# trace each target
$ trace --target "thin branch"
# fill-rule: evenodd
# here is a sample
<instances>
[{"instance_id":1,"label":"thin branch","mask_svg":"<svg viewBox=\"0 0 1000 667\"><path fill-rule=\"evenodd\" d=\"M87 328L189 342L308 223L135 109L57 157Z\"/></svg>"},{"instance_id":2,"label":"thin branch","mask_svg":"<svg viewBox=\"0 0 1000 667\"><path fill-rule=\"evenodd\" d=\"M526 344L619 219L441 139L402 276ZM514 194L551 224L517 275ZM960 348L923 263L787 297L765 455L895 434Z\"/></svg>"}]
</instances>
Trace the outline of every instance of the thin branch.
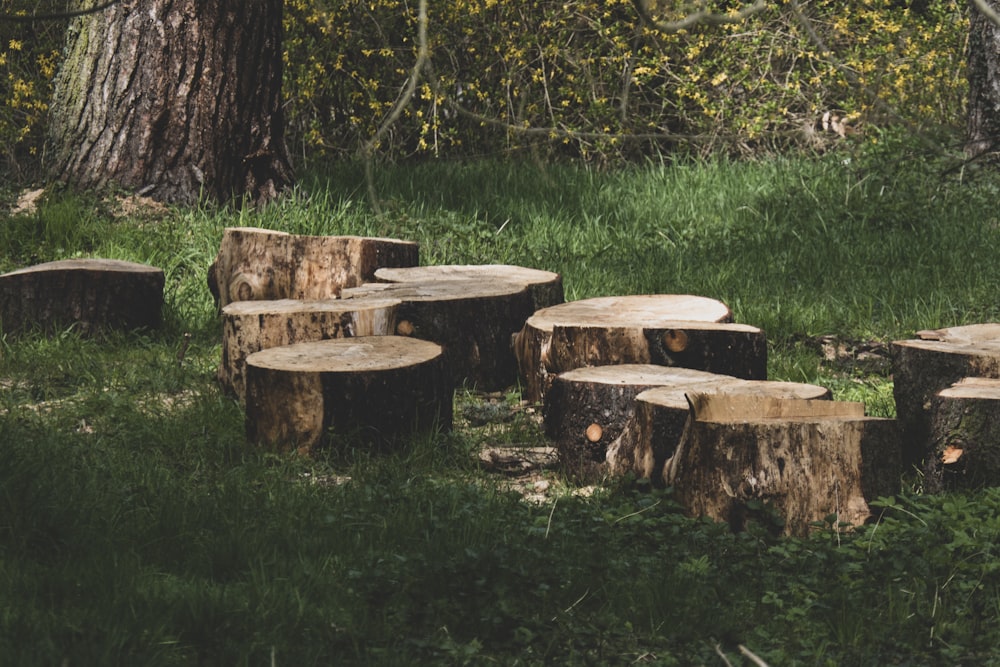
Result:
<instances>
[{"instance_id":1,"label":"thin branch","mask_svg":"<svg viewBox=\"0 0 1000 667\"><path fill-rule=\"evenodd\" d=\"M759 0L735 13L720 14L704 9L689 14L683 18L675 21L661 21L654 18L649 11L645 0L633 0L633 4L642 21L648 26L660 32L670 34L689 29L697 25L708 25L713 26L738 23L745 21L752 16L763 11L767 8L767 0Z\"/></svg>"},{"instance_id":2,"label":"thin branch","mask_svg":"<svg viewBox=\"0 0 1000 667\"><path fill-rule=\"evenodd\" d=\"M1000 29L1000 14L988 4L986 0L971 0L976 9L986 18Z\"/></svg>"},{"instance_id":3,"label":"thin branch","mask_svg":"<svg viewBox=\"0 0 1000 667\"><path fill-rule=\"evenodd\" d=\"M120 0L108 0L107 2L91 8L64 12L59 12L42 14L22 15L0 14L0 22L13 23L30 23L38 21L69 19L99 12L110 7Z\"/></svg>"}]
</instances>

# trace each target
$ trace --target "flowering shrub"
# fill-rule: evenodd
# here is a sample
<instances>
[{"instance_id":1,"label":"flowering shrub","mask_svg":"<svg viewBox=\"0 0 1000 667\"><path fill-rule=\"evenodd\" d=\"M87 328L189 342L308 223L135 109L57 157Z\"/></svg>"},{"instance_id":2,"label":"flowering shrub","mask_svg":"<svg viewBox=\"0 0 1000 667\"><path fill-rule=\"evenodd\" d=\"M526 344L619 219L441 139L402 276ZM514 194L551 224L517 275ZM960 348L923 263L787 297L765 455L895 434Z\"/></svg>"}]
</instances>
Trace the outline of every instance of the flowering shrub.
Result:
<instances>
[{"instance_id":1,"label":"flowering shrub","mask_svg":"<svg viewBox=\"0 0 1000 667\"><path fill-rule=\"evenodd\" d=\"M383 134L378 149L391 156L424 155L476 156L529 149L590 159L630 158L686 146L698 151L746 152L828 141L837 135L817 129L824 114L837 114L836 133L904 122L913 126L956 126L963 121L966 82L964 76L965 2L950 0L869 0L863 3L810 0L799 2L823 44L810 39L782 0L744 21L666 34L643 25L630 0L453 0L430 3L429 32L431 59L414 96L395 125ZM375 134L405 87L416 57L417 16L415 0L285 0L286 112L292 150L303 154L352 152ZM0 144L8 174L37 161L43 145L45 115L65 23L0 24ZM668 1L649 3L669 21ZM0 0L0 13L18 3Z\"/></svg>"},{"instance_id":2,"label":"flowering shrub","mask_svg":"<svg viewBox=\"0 0 1000 667\"><path fill-rule=\"evenodd\" d=\"M814 132L824 112L835 111L847 128L905 122L918 125L956 125L962 119L966 83L964 77L965 4L956 0L929 0L913 10L894 0L855 3L815 0L801 4L828 53L812 42L782 3L741 22L664 34L643 25L629 0L460 0L431 4L430 31L433 71L382 148L400 156L414 153L475 155L535 146L586 157L628 156L688 144L702 150L755 150L823 139ZM286 9L289 118L303 150L320 147L349 151L375 132L403 88L415 58L415 3L410 0L374 0L325 3L319 0L288 0ZM455 104L472 114L458 115Z\"/></svg>"}]
</instances>

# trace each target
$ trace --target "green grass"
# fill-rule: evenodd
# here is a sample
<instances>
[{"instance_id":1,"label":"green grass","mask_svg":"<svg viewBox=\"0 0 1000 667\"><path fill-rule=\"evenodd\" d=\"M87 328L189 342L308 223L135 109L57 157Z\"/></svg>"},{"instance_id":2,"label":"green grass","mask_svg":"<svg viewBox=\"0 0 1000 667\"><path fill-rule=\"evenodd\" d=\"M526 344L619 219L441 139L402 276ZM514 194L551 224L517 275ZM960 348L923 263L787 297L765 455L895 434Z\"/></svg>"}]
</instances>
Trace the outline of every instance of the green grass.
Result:
<instances>
[{"instance_id":1,"label":"green grass","mask_svg":"<svg viewBox=\"0 0 1000 667\"><path fill-rule=\"evenodd\" d=\"M840 399L865 401L871 414L894 414L888 366L854 358L823 359L818 336L881 345L921 329L998 319L1000 236L994 204L1000 179L990 174L944 173L949 161L914 153L886 136L879 146L810 159L651 165L616 171L490 162L379 167L376 186L383 215L371 213L360 167L340 163L305 173L297 196L259 211L175 210L157 217L114 217L112 203L55 192L36 214L0 221L0 271L71 256L103 256L157 264L167 275L165 325L158 331L83 339L72 333L0 340L0 663L21 665L638 664L676 665L740 663L740 644L774 665L994 665L1000 633L1000 492L924 497L910 488L881 507L876 522L850 534L821 529L809 539L773 539L763 526L735 535L724 525L684 518L668 494L622 483L579 497L571 483L550 472L554 501L530 504L476 464L474 454L483 444L542 445L538 424L520 410L508 421L421 439L399 453L376 457L345 442L311 459L270 454L245 444L241 409L215 386L221 330L204 277L226 226L247 224L310 234L375 234L418 240L424 263L513 263L561 272L569 298L635 293L687 293L715 297L731 305L736 320L762 327L768 335L770 377L824 384ZM457 398L458 415L487 399L464 391ZM187 332L192 338L182 363L176 357ZM514 387L498 403L517 406Z\"/></svg>"}]
</instances>

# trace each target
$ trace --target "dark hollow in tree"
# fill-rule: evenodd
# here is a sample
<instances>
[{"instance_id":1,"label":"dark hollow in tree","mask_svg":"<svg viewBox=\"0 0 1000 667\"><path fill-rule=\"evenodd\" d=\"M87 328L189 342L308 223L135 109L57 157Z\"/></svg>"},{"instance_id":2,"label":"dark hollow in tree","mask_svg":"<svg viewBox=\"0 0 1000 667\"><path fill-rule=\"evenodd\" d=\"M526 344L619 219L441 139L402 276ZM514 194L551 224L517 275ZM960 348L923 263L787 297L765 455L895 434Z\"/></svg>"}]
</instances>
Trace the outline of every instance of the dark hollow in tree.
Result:
<instances>
[{"instance_id":1,"label":"dark hollow in tree","mask_svg":"<svg viewBox=\"0 0 1000 667\"><path fill-rule=\"evenodd\" d=\"M281 105L282 63L282 0L122 0L103 11L73 19L68 30L66 56L56 79L50 122L54 177L82 188L101 188L113 185L141 192L163 202L192 204L204 197L222 202L245 197L257 204L271 199L291 184L293 177L285 143Z\"/></svg>"}]
</instances>

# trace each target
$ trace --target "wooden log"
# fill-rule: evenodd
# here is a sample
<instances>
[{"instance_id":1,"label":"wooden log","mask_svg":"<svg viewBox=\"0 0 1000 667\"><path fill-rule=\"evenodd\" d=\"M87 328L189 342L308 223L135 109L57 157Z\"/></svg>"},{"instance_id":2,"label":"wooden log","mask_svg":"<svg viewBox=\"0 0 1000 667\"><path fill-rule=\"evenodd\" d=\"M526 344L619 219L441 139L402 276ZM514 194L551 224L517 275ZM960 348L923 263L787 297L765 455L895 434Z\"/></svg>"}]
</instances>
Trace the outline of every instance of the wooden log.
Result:
<instances>
[{"instance_id":1,"label":"wooden log","mask_svg":"<svg viewBox=\"0 0 1000 667\"><path fill-rule=\"evenodd\" d=\"M655 485L665 484L663 478L666 463L675 452L690 411L686 393L746 395L783 399L830 400L833 396L828 389L812 384L772 381L753 381L718 375L694 384L676 384L652 388L637 395L628 419L617 438L608 445L606 459L608 472L613 475L631 474L638 478L650 479Z\"/></svg>"},{"instance_id":2,"label":"wooden log","mask_svg":"<svg viewBox=\"0 0 1000 667\"><path fill-rule=\"evenodd\" d=\"M621 364L623 365L582 367L555 376L543 406L544 432L555 444L561 468L576 480L587 482L597 480L607 472L605 464L609 444L616 440L632 413L635 398L647 389L663 386L700 386L713 382L721 382L735 379L701 371L644 364Z\"/></svg>"},{"instance_id":3,"label":"wooden log","mask_svg":"<svg viewBox=\"0 0 1000 667\"><path fill-rule=\"evenodd\" d=\"M491 265L441 265L397 268L391 267L378 269L375 273L375 277L378 281L391 283L410 282L424 282L438 280L471 280L481 282L501 281L526 285L532 298L532 312L540 309L559 304L565 301L561 274L537 269L517 266L489 264Z\"/></svg>"},{"instance_id":4,"label":"wooden log","mask_svg":"<svg viewBox=\"0 0 1000 667\"><path fill-rule=\"evenodd\" d=\"M706 516L730 523L734 530L742 530L750 520L767 516L766 509L776 510L783 520L780 533L801 536L810 533L815 523L833 518L835 524L860 524L870 516L869 503L876 498L898 492L901 468L898 435L895 420L864 416L864 404L819 400L794 400L745 395L689 393L690 414L678 446L667 466L665 481L674 488L674 497L690 516Z\"/></svg>"},{"instance_id":5,"label":"wooden log","mask_svg":"<svg viewBox=\"0 0 1000 667\"><path fill-rule=\"evenodd\" d=\"M569 302L540 310L530 317L514 340L515 353L523 382L523 395L526 400L542 403L554 377L560 373L584 366L614 365L627 363L677 366L756 379L766 378L766 342L761 330L743 325L729 325L731 313L725 305L713 299L686 295L636 295L616 297L605 297Z\"/></svg>"},{"instance_id":6,"label":"wooden log","mask_svg":"<svg viewBox=\"0 0 1000 667\"><path fill-rule=\"evenodd\" d=\"M158 327L161 322L165 277L161 269L143 264L118 260L94 258L62 260L32 266L0 275L0 330L13 336L36 328L50 333L57 328L72 326L83 334L91 334L103 329L133 329Z\"/></svg>"},{"instance_id":7,"label":"wooden log","mask_svg":"<svg viewBox=\"0 0 1000 667\"><path fill-rule=\"evenodd\" d=\"M417 266L419 259L419 245L413 242L392 239L351 236L319 236L297 235L271 230L238 227L225 229L218 253L208 272L208 284L219 308L235 301L292 299L305 300L320 300L338 298L343 288L357 286L373 280L376 269L389 266Z\"/></svg>"},{"instance_id":8,"label":"wooden log","mask_svg":"<svg viewBox=\"0 0 1000 667\"><path fill-rule=\"evenodd\" d=\"M245 363L247 356L260 350L297 343L358 336L391 335L394 331L399 300L373 298L362 300L334 300L312 301L290 300L233 302L223 308L222 358L218 371L218 378L223 389L238 398L242 404L245 400Z\"/></svg>"},{"instance_id":9,"label":"wooden log","mask_svg":"<svg viewBox=\"0 0 1000 667\"><path fill-rule=\"evenodd\" d=\"M895 403L901 432L904 466L922 468L935 454L935 445L930 432L933 399L939 391L966 377L1000 378L1000 323L987 323L918 332L916 339L894 341L891 345Z\"/></svg>"},{"instance_id":10,"label":"wooden log","mask_svg":"<svg viewBox=\"0 0 1000 667\"><path fill-rule=\"evenodd\" d=\"M396 334L418 338L440 344L444 350L457 387L464 384L486 391L501 390L513 385L517 378L516 365L511 347L511 337L524 323L531 313L531 297L526 285L501 282L479 282L467 280L436 280L420 283L372 283L342 291L344 299L391 298L402 302L397 310Z\"/></svg>"},{"instance_id":11,"label":"wooden log","mask_svg":"<svg viewBox=\"0 0 1000 667\"><path fill-rule=\"evenodd\" d=\"M249 355L246 360L246 433L249 441L272 448L307 453L318 447L347 441L379 448L396 447L417 435L450 430L452 423L453 384L445 365L441 347L431 342L395 336L376 336L324 340L270 348Z\"/></svg>"},{"instance_id":12,"label":"wooden log","mask_svg":"<svg viewBox=\"0 0 1000 667\"><path fill-rule=\"evenodd\" d=\"M925 462L924 492L936 492L944 490L973 490L986 486L1000 486L1000 380L984 378L964 378L942 390L932 399L930 429L932 448Z\"/></svg>"}]
</instances>

